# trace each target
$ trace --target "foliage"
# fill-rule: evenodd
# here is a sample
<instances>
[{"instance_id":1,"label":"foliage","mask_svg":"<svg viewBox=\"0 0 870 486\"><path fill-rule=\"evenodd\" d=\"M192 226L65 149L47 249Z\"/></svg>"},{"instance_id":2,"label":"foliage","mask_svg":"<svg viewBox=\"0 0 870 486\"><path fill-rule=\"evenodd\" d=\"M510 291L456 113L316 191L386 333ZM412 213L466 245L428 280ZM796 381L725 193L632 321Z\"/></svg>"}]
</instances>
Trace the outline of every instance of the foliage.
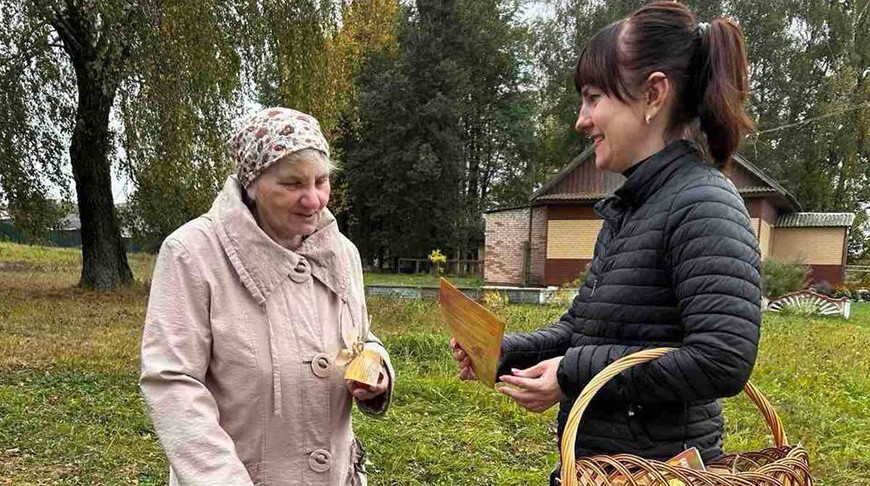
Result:
<instances>
[{"instance_id":1,"label":"foliage","mask_svg":"<svg viewBox=\"0 0 870 486\"><path fill-rule=\"evenodd\" d=\"M770 257L762 261L761 272L761 284L763 295L769 299L773 299L787 294L796 291L804 289L809 278L810 267L802 262L782 262Z\"/></svg>"},{"instance_id":2,"label":"foliage","mask_svg":"<svg viewBox=\"0 0 870 486\"><path fill-rule=\"evenodd\" d=\"M68 136L71 131L74 111L74 99L65 94L75 89L72 68L57 44L57 36L52 34L52 29L27 2L5 2L0 2L0 12L4 25L0 30L0 98L4 113L0 123L0 205L5 205L18 228L34 240L39 240L58 220L56 209L47 199L48 189L53 186L67 187L69 181L59 162L67 159ZM59 195L66 201L71 197L68 188Z\"/></svg>"},{"instance_id":3,"label":"foliage","mask_svg":"<svg viewBox=\"0 0 870 486\"><path fill-rule=\"evenodd\" d=\"M119 114L124 124L122 143L126 156L121 162L121 168L132 181L135 188L121 214L126 226L132 230L134 238L151 251L156 251L165 237L182 224L206 211L230 170L229 162L224 155L224 144L231 127L231 120L240 115L241 88L239 79L242 63L239 54L245 46L240 40L250 39L249 27L238 13L248 13L235 3L206 1L165 4L159 13L155 30L146 30L147 49L138 50L130 62L135 75L128 78L119 91Z\"/></svg>"},{"instance_id":4,"label":"foliage","mask_svg":"<svg viewBox=\"0 0 870 486\"><path fill-rule=\"evenodd\" d=\"M867 290L866 286L847 283L841 284L837 286L833 286L826 282L821 282L813 286L812 290L820 294L837 299L844 297L854 301L865 300L870 301L870 291Z\"/></svg>"},{"instance_id":5,"label":"foliage","mask_svg":"<svg viewBox=\"0 0 870 486\"><path fill-rule=\"evenodd\" d=\"M866 245L867 234L863 231L867 216L863 208L870 199L870 60L870 40L862 34L870 24L867 1L820 3L807 0L763 2L733 1L733 14L742 24L746 32L752 71L753 100L750 106L761 130L792 124L799 121L823 117L810 123L798 124L785 129L748 138L744 154L791 190L807 211L849 211L858 213L855 228L850 232L849 259L855 259Z\"/></svg>"},{"instance_id":6,"label":"foliage","mask_svg":"<svg viewBox=\"0 0 870 486\"><path fill-rule=\"evenodd\" d=\"M483 290L482 295L481 304L489 310L500 315L510 304L508 296L496 290Z\"/></svg>"},{"instance_id":7,"label":"foliage","mask_svg":"<svg viewBox=\"0 0 870 486\"><path fill-rule=\"evenodd\" d=\"M398 21L396 49L371 50L361 68L354 87L359 99L358 118L347 122L358 130L346 131L339 144L345 159L345 177L351 207L347 216L348 231L359 247L365 261L392 268L399 257L423 256L432 247L448 248L447 253L460 260L474 254L482 242L483 222L480 211L511 192L496 189L501 183L514 184L526 168L532 139L527 122L533 112L530 96L525 91L521 55L527 32L516 23L516 4L507 1L421 0L402 9Z\"/></svg>"},{"instance_id":8,"label":"foliage","mask_svg":"<svg viewBox=\"0 0 870 486\"><path fill-rule=\"evenodd\" d=\"M749 108L760 133L746 138L741 153L792 192L806 211L854 211L857 217L849 239L849 260L856 261L868 251L867 208L870 198L870 39L862 34L870 24L870 2L818 2L810 0L776 0L764 2L753 0L719 0L708 2L686 1L697 13L699 21L708 21L723 14L737 20L745 34L750 65L752 97ZM551 173L562 167L588 143L571 129L579 109L579 100L572 83L573 66L581 50L591 36L604 26L625 16L646 2L642 0L616 0L605 2L569 0L551 3L554 13L552 18L537 21L535 42L535 63L542 74L539 131L541 169Z\"/></svg>"},{"instance_id":9,"label":"foliage","mask_svg":"<svg viewBox=\"0 0 870 486\"><path fill-rule=\"evenodd\" d=\"M428 259L432 264L436 271L438 275L443 275L445 266L447 261L447 257L441 253L440 249L435 249L429 254Z\"/></svg>"},{"instance_id":10,"label":"foliage","mask_svg":"<svg viewBox=\"0 0 870 486\"><path fill-rule=\"evenodd\" d=\"M289 106L316 115L328 136L334 136L341 118L351 109L355 99L351 87L362 56L368 49L389 44L398 6L396 0L362 0L338 3L324 0L252 2L239 0L165 3L141 1L97 0L78 13L88 22L105 27L98 33L109 55L122 50L124 55L105 59L103 64L113 70L107 80L111 95L118 94L111 117L114 130L106 155L133 183L134 191L119 215L138 241L154 251L171 231L207 210L231 169L223 146L236 121L256 102ZM54 8L49 1L0 2L5 25L0 31L0 95L7 113L0 125L0 202L6 204L21 230L37 235L51 225L53 215L45 198L48 189L58 190L63 198L70 199L67 148L75 119L77 90L72 66L44 8ZM342 205L341 181L336 184L336 202ZM125 28L110 28L120 21ZM100 122L108 129L109 118Z\"/></svg>"},{"instance_id":11,"label":"foliage","mask_svg":"<svg viewBox=\"0 0 870 486\"><path fill-rule=\"evenodd\" d=\"M573 303L574 298L576 297L580 288L586 280L586 271L573 281L567 282L561 285L558 289L550 298L548 302L549 303L565 309L569 308Z\"/></svg>"}]
</instances>

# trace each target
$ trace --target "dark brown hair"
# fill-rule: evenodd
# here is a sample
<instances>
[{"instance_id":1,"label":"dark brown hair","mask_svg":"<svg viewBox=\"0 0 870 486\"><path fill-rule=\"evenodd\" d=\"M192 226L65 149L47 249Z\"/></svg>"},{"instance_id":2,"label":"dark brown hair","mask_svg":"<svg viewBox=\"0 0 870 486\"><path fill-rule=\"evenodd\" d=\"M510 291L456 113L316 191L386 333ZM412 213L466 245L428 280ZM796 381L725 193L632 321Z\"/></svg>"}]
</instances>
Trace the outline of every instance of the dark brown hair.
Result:
<instances>
[{"instance_id":1,"label":"dark brown hair","mask_svg":"<svg viewBox=\"0 0 870 486\"><path fill-rule=\"evenodd\" d=\"M708 24L698 24L692 11L678 2L655 2L640 8L627 18L608 25L593 36L581 54L575 69L574 84L579 93L583 86L593 86L624 102L632 98L649 75L657 71L665 74L676 94L668 132L699 127L705 140L698 140L706 148L718 167L725 166L739 145L742 135L755 127L744 108L748 95L748 66L742 29L727 19L719 17Z\"/></svg>"}]
</instances>

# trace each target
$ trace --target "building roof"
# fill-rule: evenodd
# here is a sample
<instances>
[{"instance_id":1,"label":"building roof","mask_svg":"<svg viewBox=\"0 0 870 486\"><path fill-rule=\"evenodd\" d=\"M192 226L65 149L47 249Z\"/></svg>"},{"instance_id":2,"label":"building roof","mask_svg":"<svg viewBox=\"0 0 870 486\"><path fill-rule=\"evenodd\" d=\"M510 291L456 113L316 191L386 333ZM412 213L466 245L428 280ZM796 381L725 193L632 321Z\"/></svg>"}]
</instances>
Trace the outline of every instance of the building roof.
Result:
<instances>
[{"instance_id":1,"label":"building roof","mask_svg":"<svg viewBox=\"0 0 870 486\"><path fill-rule=\"evenodd\" d=\"M532 194L531 199L533 201L543 195L571 173L575 169L581 164L588 160L591 160L591 155L594 154L594 145L590 145L577 156L564 168L540 188Z\"/></svg>"},{"instance_id":2,"label":"building roof","mask_svg":"<svg viewBox=\"0 0 870 486\"><path fill-rule=\"evenodd\" d=\"M793 228L816 227L850 227L854 221L855 213L831 213L809 212L800 212L796 213L786 213L778 217L775 227L780 228Z\"/></svg>"},{"instance_id":3,"label":"building roof","mask_svg":"<svg viewBox=\"0 0 870 486\"><path fill-rule=\"evenodd\" d=\"M562 181L569 177L583 164L594 160L594 147L589 147L576 157L563 169L533 194L530 199L532 203L553 202L578 202L595 201L612 195L615 188L613 180L600 180L594 183L596 189L590 192L564 192L565 187L558 187ZM741 155L735 153L733 160L736 165L756 178L751 185L738 188L739 193L747 195L755 195L770 194L774 195L781 205L786 207L791 211L800 211L801 207L796 198L780 184L751 163ZM603 193L602 189L607 189Z\"/></svg>"},{"instance_id":4,"label":"building roof","mask_svg":"<svg viewBox=\"0 0 870 486\"><path fill-rule=\"evenodd\" d=\"M740 154L734 154L732 160L757 177L772 188L788 202L791 207L792 211L800 211L801 206L796 197L787 190L780 184L751 163ZM738 191L742 193L757 192L765 192L759 191L757 187L750 187L741 189Z\"/></svg>"},{"instance_id":5,"label":"building roof","mask_svg":"<svg viewBox=\"0 0 870 486\"><path fill-rule=\"evenodd\" d=\"M530 205L526 204L527 205L507 206L494 208L482 211L484 214L488 214L506 211L513 210L524 209L528 209Z\"/></svg>"},{"instance_id":6,"label":"building roof","mask_svg":"<svg viewBox=\"0 0 870 486\"><path fill-rule=\"evenodd\" d=\"M536 201L596 201L610 196L612 194L598 193L555 193L543 195L537 198Z\"/></svg>"}]
</instances>

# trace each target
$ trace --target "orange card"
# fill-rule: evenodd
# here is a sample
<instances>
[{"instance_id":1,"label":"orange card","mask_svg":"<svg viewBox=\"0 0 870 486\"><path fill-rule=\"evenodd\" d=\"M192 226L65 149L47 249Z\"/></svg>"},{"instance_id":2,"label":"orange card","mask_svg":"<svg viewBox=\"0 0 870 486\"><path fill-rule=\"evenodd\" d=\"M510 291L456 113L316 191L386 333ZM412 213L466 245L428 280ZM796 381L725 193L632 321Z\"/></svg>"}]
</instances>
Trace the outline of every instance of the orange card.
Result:
<instances>
[{"instance_id":1,"label":"orange card","mask_svg":"<svg viewBox=\"0 0 870 486\"><path fill-rule=\"evenodd\" d=\"M440 281L440 304L442 319L450 334L460 345L470 357L477 380L491 387L495 386L497 368L501 350L501 344L504 333L504 323L478 303L469 298L442 277Z\"/></svg>"}]
</instances>

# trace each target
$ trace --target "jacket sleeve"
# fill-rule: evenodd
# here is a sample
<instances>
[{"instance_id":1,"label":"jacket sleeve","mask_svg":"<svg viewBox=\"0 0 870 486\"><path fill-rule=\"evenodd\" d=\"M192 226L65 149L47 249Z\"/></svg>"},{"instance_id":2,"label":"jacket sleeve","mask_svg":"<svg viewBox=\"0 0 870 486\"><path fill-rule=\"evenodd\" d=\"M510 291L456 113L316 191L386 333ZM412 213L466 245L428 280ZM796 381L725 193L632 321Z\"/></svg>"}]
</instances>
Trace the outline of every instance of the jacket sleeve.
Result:
<instances>
[{"instance_id":1,"label":"jacket sleeve","mask_svg":"<svg viewBox=\"0 0 870 486\"><path fill-rule=\"evenodd\" d=\"M507 335L503 338L501 356L497 373L497 377L506 374L510 374L512 368L524 369L533 366L542 361L563 355L570 346L572 330L573 307L556 323L546 328L529 333L516 333Z\"/></svg>"},{"instance_id":2,"label":"jacket sleeve","mask_svg":"<svg viewBox=\"0 0 870 486\"><path fill-rule=\"evenodd\" d=\"M381 395L365 401L356 400L360 411L369 416L381 416L386 413L390 405L395 383L395 373L388 352L382 342L370 331L366 337L365 348L375 351L382 356L385 371L389 379L389 386L387 391ZM351 282L356 287L355 292L360 296L362 317L368 320L368 313L365 298L365 292L361 261L357 248L347 239L348 252L350 260Z\"/></svg>"},{"instance_id":3,"label":"jacket sleeve","mask_svg":"<svg viewBox=\"0 0 870 486\"><path fill-rule=\"evenodd\" d=\"M185 250L178 241L167 240L160 250L152 280L141 351L141 373L139 385L159 438L179 483L185 486L224 484L229 485L254 486L237 454L233 441L220 425L218 407L205 382L210 360L211 332L209 317L210 289Z\"/></svg>"},{"instance_id":4,"label":"jacket sleeve","mask_svg":"<svg viewBox=\"0 0 870 486\"><path fill-rule=\"evenodd\" d=\"M664 251L684 333L681 349L643 365L636 366L611 380L598 394L601 399L642 404L710 400L739 394L748 380L756 359L761 320L760 257L757 242L742 200L729 181L718 184L701 184L685 188L678 193L669 214L665 230ZM590 379L612 362L642 349L638 346L598 345L576 347L567 351L558 371L559 384L568 397L576 398Z\"/></svg>"},{"instance_id":5,"label":"jacket sleeve","mask_svg":"<svg viewBox=\"0 0 870 486\"><path fill-rule=\"evenodd\" d=\"M374 334L370 332L366 341L365 348L373 350L379 353L383 360L385 371L389 380L389 386L387 391L383 394L366 401L361 401L357 400L360 411L370 416L380 416L386 413L389 408L395 384L395 373L391 363L389 355L383 344Z\"/></svg>"}]
</instances>

